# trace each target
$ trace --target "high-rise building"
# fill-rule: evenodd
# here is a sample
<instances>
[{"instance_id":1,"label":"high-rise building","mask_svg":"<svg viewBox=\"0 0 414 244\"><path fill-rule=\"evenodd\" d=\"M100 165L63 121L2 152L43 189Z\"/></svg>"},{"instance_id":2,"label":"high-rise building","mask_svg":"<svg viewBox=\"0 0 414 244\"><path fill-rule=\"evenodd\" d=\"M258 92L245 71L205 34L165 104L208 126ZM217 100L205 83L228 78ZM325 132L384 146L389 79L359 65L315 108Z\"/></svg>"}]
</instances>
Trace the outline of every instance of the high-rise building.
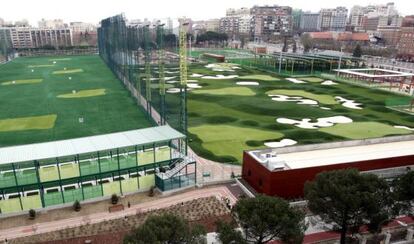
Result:
<instances>
[{"instance_id":1,"label":"high-rise building","mask_svg":"<svg viewBox=\"0 0 414 244\"><path fill-rule=\"evenodd\" d=\"M275 5L273 6L254 6L251 10L253 30L253 35L256 40L267 40L271 39L276 36L283 35L292 35L292 8L287 6L279 6Z\"/></svg>"},{"instance_id":2,"label":"high-rise building","mask_svg":"<svg viewBox=\"0 0 414 244\"><path fill-rule=\"evenodd\" d=\"M30 27L30 25L28 21L29 20L23 19L21 19L23 20L15 21L14 26L17 27Z\"/></svg>"},{"instance_id":3,"label":"high-rise building","mask_svg":"<svg viewBox=\"0 0 414 244\"><path fill-rule=\"evenodd\" d=\"M292 12L292 30L295 32L299 31L301 23L303 11L300 9L294 9Z\"/></svg>"},{"instance_id":4,"label":"high-rise building","mask_svg":"<svg viewBox=\"0 0 414 244\"><path fill-rule=\"evenodd\" d=\"M401 33L399 42L398 47L398 55L402 58L413 61L414 59L414 15L412 16L407 16L403 19L402 24L402 26L400 30Z\"/></svg>"},{"instance_id":5,"label":"high-rise building","mask_svg":"<svg viewBox=\"0 0 414 244\"><path fill-rule=\"evenodd\" d=\"M166 22L166 26L165 30L167 34L172 34L173 32L173 20L169 17L168 17Z\"/></svg>"},{"instance_id":6,"label":"high-rise building","mask_svg":"<svg viewBox=\"0 0 414 244\"><path fill-rule=\"evenodd\" d=\"M248 8L243 7L243 8L236 9L232 8L230 8L226 10L226 16L230 17L231 16L238 16L249 15L250 13L250 9Z\"/></svg>"},{"instance_id":7,"label":"high-rise building","mask_svg":"<svg viewBox=\"0 0 414 244\"><path fill-rule=\"evenodd\" d=\"M320 31L320 15L319 13L304 12L301 16L300 26L300 30L304 32L311 32Z\"/></svg>"},{"instance_id":8,"label":"high-rise building","mask_svg":"<svg viewBox=\"0 0 414 244\"><path fill-rule=\"evenodd\" d=\"M220 19L209 19L211 20L207 20L205 21L206 27L206 31L212 31L217 32L219 31Z\"/></svg>"},{"instance_id":9,"label":"high-rise building","mask_svg":"<svg viewBox=\"0 0 414 244\"><path fill-rule=\"evenodd\" d=\"M375 5L361 6L357 5L352 8L349 19L349 23L351 28L356 31L364 31L367 29L366 24L369 23L368 29L375 29L372 23L376 21L376 18L383 17L398 16L398 12L396 11L394 3L388 3L384 5Z\"/></svg>"},{"instance_id":10,"label":"high-rise building","mask_svg":"<svg viewBox=\"0 0 414 244\"><path fill-rule=\"evenodd\" d=\"M41 28L48 29L65 28L67 27L67 24L64 23L62 19L47 20L43 19L38 22L38 27Z\"/></svg>"},{"instance_id":11,"label":"high-rise building","mask_svg":"<svg viewBox=\"0 0 414 244\"><path fill-rule=\"evenodd\" d=\"M346 27L348 11L348 9L344 7L336 7L338 8L330 9L321 9L320 14L320 29L323 31L339 31L337 32L345 31Z\"/></svg>"},{"instance_id":12,"label":"high-rise building","mask_svg":"<svg viewBox=\"0 0 414 244\"><path fill-rule=\"evenodd\" d=\"M229 37L230 38L235 39L238 37L239 33L239 23L240 17L236 16L225 16L227 17L220 18L219 25L219 31L223 33L226 33Z\"/></svg>"},{"instance_id":13,"label":"high-rise building","mask_svg":"<svg viewBox=\"0 0 414 244\"><path fill-rule=\"evenodd\" d=\"M0 27L4 26L5 23L3 19L1 17L0 19Z\"/></svg>"}]
</instances>

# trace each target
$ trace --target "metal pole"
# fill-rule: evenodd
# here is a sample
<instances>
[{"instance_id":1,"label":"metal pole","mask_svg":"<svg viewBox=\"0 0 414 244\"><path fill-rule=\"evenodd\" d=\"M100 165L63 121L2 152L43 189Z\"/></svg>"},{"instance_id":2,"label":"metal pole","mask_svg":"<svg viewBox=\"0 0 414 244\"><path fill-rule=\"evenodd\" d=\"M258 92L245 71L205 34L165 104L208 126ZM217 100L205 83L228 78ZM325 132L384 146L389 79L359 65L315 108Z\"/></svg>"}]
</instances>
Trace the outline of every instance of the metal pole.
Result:
<instances>
[{"instance_id":1,"label":"metal pole","mask_svg":"<svg viewBox=\"0 0 414 244\"><path fill-rule=\"evenodd\" d=\"M279 61L279 75L281 72L282 58L282 52L280 52Z\"/></svg>"},{"instance_id":2,"label":"metal pole","mask_svg":"<svg viewBox=\"0 0 414 244\"><path fill-rule=\"evenodd\" d=\"M337 74L339 74L339 70L341 69L341 65L343 52L342 53L343 49L342 46L340 50L341 52L338 65L338 69Z\"/></svg>"}]
</instances>

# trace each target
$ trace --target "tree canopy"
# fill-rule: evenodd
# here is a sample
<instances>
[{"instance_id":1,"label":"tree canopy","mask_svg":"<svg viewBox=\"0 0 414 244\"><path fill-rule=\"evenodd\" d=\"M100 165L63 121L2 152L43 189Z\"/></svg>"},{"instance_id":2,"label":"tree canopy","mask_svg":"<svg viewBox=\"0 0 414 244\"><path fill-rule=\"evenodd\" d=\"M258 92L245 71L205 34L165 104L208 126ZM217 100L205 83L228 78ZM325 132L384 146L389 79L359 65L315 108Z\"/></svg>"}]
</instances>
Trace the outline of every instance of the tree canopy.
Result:
<instances>
[{"instance_id":1,"label":"tree canopy","mask_svg":"<svg viewBox=\"0 0 414 244\"><path fill-rule=\"evenodd\" d=\"M222 243L223 244L247 244L247 242L244 238L241 231L238 230L233 227L236 226L225 222L220 221L216 223L217 227L218 238L219 238Z\"/></svg>"},{"instance_id":2,"label":"tree canopy","mask_svg":"<svg viewBox=\"0 0 414 244\"><path fill-rule=\"evenodd\" d=\"M165 214L161 215L155 215L151 216L140 226L125 237L123 243L126 244L136 244L157 243L180 244L184 243L191 244L205 243L205 235L206 233L203 227L199 225L191 226L184 218L171 214Z\"/></svg>"},{"instance_id":3,"label":"tree canopy","mask_svg":"<svg viewBox=\"0 0 414 244\"><path fill-rule=\"evenodd\" d=\"M361 174L355 169L348 169L344 170L339 170L320 173L313 182L307 182L305 186L305 196L308 201L308 207L315 215L319 215L323 221L333 225L334 229L339 229L341 233L341 243L345 243L346 234L349 232L357 232L359 228L362 224L368 224L371 229L376 231L392 217L393 209L393 201L389 186L385 180L379 178L375 175L367 174Z\"/></svg>"},{"instance_id":4,"label":"tree canopy","mask_svg":"<svg viewBox=\"0 0 414 244\"><path fill-rule=\"evenodd\" d=\"M211 42L215 42L217 43L227 41L228 37L229 36L225 33L221 33L210 31L208 31L204 33L197 36L197 43L208 41Z\"/></svg>"},{"instance_id":5,"label":"tree canopy","mask_svg":"<svg viewBox=\"0 0 414 244\"><path fill-rule=\"evenodd\" d=\"M357 45L356 46L353 51L353 57L358 57L358 58L362 56L362 50L360 45L359 44Z\"/></svg>"},{"instance_id":6,"label":"tree canopy","mask_svg":"<svg viewBox=\"0 0 414 244\"><path fill-rule=\"evenodd\" d=\"M306 226L304 222L304 213L298 209L292 207L284 200L276 197L264 196L259 196L255 198L250 198L240 199L234 207L233 210L245 234L247 242L259 243L266 243L277 238L286 243L301 243Z\"/></svg>"},{"instance_id":7,"label":"tree canopy","mask_svg":"<svg viewBox=\"0 0 414 244\"><path fill-rule=\"evenodd\" d=\"M397 179L394 183L394 190L396 199L402 208L403 213L414 215L414 171L409 171L409 172Z\"/></svg>"}]
</instances>

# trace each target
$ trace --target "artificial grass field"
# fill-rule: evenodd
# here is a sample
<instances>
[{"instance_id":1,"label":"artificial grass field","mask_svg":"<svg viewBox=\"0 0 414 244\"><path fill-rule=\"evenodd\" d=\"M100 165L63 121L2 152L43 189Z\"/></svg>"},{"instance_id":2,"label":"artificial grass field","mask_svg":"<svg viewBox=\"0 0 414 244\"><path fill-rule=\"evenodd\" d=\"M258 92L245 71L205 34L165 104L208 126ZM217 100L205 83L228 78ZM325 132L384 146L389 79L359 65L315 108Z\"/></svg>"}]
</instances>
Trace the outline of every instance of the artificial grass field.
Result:
<instances>
[{"instance_id":1,"label":"artificial grass field","mask_svg":"<svg viewBox=\"0 0 414 244\"><path fill-rule=\"evenodd\" d=\"M243 150L265 148L264 143L284 139L291 139L296 141L300 144L320 143L345 140L372 138L387 136L413 134L410 130L394 128L393 126L400 125L414 128L414 116L389 109L385 105L386 99L400 99L405 97L383 91L361 87L339 82L335 85L322 85L323 79L316 77L295 77L307 83L299 84L290 82L283 77L244 67L237 69L222 71L215 71L200 64L190 66L188 74L190 78L196 80L202 88L189 91L188 101L189 123L189 135L190 145L195 152L208 159L231 163L241 163ZM318 118L334 117L332 116L345 116L352 119L354 123L339 124L329 127L314 129L303 129L292 125L275 122L277 118L285 118L297 120L308 118L315 122ZM319 102L319 106L297 104L297 102L283 102L273 101L269 95L286 95L294 97L301 97ZM345 107L334 97L340 96L361 104L363 109L358 110ZM190 76L194 73L208 76L225 75L239 75L233 79L208 79ZM239 86L236 82L245 80L258 82L260 86Z\"/></svg>"},{"instance_id":2,"label":"artificial grass field","mask_svg":"<svg viewBox=\"0 0 414 244\"><path fill-rule=\"evenodd\" d=\"M80 137L143 128L152 126L143 111L138 107L129 93L98 56L89 56L53 57L42 57L18 58L6 64L0 66L0 147ZM79 121L83 117L83 124Z\"/></svg>"}]
</instances>

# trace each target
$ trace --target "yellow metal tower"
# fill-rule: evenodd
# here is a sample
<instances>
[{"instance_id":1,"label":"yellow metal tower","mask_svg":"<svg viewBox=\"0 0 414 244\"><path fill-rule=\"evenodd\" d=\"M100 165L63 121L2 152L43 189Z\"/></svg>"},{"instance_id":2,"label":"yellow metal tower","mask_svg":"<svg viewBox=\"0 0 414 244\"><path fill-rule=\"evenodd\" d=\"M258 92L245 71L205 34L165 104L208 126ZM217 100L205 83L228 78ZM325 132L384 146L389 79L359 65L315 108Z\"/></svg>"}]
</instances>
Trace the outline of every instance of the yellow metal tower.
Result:
<instances>
[{"instance_id":1,"label":"yellow metal tower","mask_svg":"<svg viewBox=\"0 0 414 244\"><path fill-rule=\"evenodd\" d=\"M181 97L180 102L181 107L180 118L180 123L182 131L186 136L185 145L181 146L186 156L187 154L188 135L187 130L188 126L187 109L187 31L188 23L184 22L186 18L183 18L183 22L180 23L179 34L179 55L180 77L180 93Z\"/></svg>"}]
</instances>

